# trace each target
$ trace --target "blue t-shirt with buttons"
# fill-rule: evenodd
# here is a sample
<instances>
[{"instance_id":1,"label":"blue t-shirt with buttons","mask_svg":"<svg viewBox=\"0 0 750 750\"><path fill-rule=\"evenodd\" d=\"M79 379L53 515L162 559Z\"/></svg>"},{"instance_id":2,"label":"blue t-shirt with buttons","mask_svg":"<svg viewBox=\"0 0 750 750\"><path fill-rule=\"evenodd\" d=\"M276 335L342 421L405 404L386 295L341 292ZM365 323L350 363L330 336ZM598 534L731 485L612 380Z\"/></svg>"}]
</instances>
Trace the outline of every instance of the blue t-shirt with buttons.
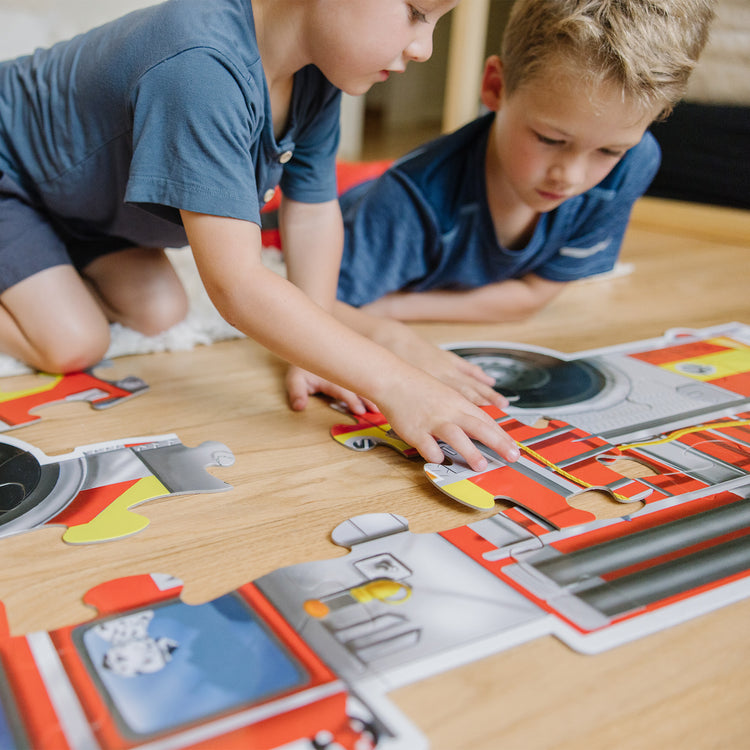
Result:
<instances>
[{"instance_id":1,"label":"blue t-shirt with buttons","mask_svg":"<svg viewBox=\"0 0 750 750\"><path fill-rule=\"evenodd\" d=\"M650 132L625 155L601 183L541 216L526 247L511 250L502 246L497 240L486 196L485 157L488 136L494 117L492 112L402 158L378 179L354 187L340 198L345 224L345 247L338 287L338 299L359 307L393 291L464 290L532 273L549 280L565 282L610 270L614 266L634 201L644 193L660 164L660 150Z\"/></svg>"},{"instance_id":2,"label":"blue t-shirt with buttons","mask_svg":"<svg viewBox=\"0 0 750 750\"><path fill-rule=\"evenodd\" d=\"M138 11L45 50L0 64L0 171L12 179L29 202L68 235L84 238L119 236L140 245L179 246L187 242L179 217L180 209L260 223L260 209L278 183L289 198L314 204L336 198L335 157L338 144L340 94L313 65L303 68L295 76L287 126L279 141L274 136L268 89L259 54L250 0L172 0Z\"/></svg>"}]
</instances>

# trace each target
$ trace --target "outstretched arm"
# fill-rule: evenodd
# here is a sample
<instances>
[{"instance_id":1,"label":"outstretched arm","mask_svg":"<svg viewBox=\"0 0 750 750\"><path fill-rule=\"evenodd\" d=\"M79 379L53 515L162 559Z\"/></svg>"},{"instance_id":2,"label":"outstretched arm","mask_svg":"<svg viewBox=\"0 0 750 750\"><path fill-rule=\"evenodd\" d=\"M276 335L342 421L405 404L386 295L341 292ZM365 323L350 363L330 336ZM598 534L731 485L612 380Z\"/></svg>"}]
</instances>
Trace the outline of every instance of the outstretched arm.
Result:
<instances>
[{"instance_id":1,"label":"outstretched arm","mask_svg":"<svg viewBox=\"0 0 750 750\"><path fill-rule=\"evenodd\" d=\"M411 328L398 321L369 314L339 301L336 305L335 311L336 317L350 327L389 350L412 365L425 371L451 387L475 404L484 405L492 404L502 409L508 405L507 399L493 389L494 379L477 366L450 352L442 349L423 339Z\"/></svg>"},{"instance_id":2,"label":"outstretched arm","mask_svg":"<svg viewBox=\"0 0 750 750\"><path fill-rule=\"evenodd\" d=\"M230 323L284 359L362 395L379 406L401 438L415 447L428 462L440 462L444 457L436 440L443 440L460 453L475 470L482 470L487 463L470 438L478 440L510 461L516 460L519 454L515 444L487 414L454 390L338 321L302 291L264 266L260 259L260 227L249 222L182 211L183 222L206 290L219 311Z\"/></svg>"},{"instance_id":3,"label":"outstretched arm","mask_svg":"<svg viewBox=\"0 0 750 750\"><path fill-rule=\"evenodd\" d=\"M317 204L301 203L282 196L279 212L279 223L283 239L287 278L311 299L330 313L334 305L343 244L343 227L338 200ZM373 404L361 398L357 393L330 382L313 373L292 364L286 373L286 387L291 408L302 411L307 405L310 396L316 393L324 393L346 404L353 413L361 413L375 408Z\"/></svg>"},{"instance_id":4,"label":"outstretched arm","mask_svg":"<svg viewBox=\"0 0 750 750\"><path fill-rule=\"evenodd\" d=\"M520 279L511 279L468 290L437 290L421 292L394 292L360 308L367 313L403 321L485 322L493 323L521 321L533 315L560 293L566 283L550 281L533 274L528 274Z\"/></svg>"}]
</instances>

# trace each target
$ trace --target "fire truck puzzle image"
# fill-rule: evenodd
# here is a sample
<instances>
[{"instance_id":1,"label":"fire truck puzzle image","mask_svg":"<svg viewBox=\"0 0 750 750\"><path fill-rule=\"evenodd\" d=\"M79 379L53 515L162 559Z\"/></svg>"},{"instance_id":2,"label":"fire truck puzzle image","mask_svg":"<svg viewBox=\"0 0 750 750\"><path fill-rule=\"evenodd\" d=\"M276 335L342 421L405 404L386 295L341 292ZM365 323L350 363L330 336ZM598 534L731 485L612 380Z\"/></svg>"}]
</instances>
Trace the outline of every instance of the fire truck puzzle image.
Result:
<instances>
[{"instance_id":1,"label":"fire truck puzzle image","mask_svg":"<svg viewBox=\"0 0 750 750\"><path fill-rule=\"evenodd\" d=\"M391 514L358 515L335 528L332 541L351 550L348 555L281 568L203 605L188 605L180 600L181 582L167 576L136 576L96 586L84 599L100 612L95 620L53 631L1 638L0 740L6 748L206 748L270 750L363 750L375 748L414 750L427 747L426 739L386 698L390 690L549 634L581 652L597 653L726 605L750 595L750 488L740 492L725 492L676 503L670 497L647 505L637 516L588 523L575 528L536 533L502 513L441 533L412 534L405 518Z\"/></svg>"},{"instance_id":2,"label":"fire truck puzzle image","mask_svg":"<svg viewBox=\"0 0 750 750\"><path fill-rule=\"evenodd\" d=\"M750 328L736 323L698 331L674 330L659 338L571 355L505 343L460 343L450 348L491 372L510 406L490 412L522 448L522 459L510 465L480 444L489 464L485 472L472 472L447 445L444 464L425 464L425 472L438 491L467 506L486 511L480 519L442 532L413 534L405 517L387 513L360 515L341 522L332 532L332 541L348 554L280 568L204 604L189 605L181 600L182 582L165 575L140 575L103 583L84 597L98 612L93 620L47 632L13 635L0 622L0 746L11 748L253 748L257 750L416 750L427 747L426 737L388 700L389 691L550 634L580 653L600 653L749 597L750 587ZM395 436L381 415L369 414L331 430L336 440L357 451L385 444L412 458L415 451ZM570 504L577 495L593 490L607 494L624 512L604 519ZM498 499L506 504L487 517Z\"/></svg>"},{"instance_id":3,"label":"fire truck puzzle image","mask_svg":"<svg viewBox=\"0 0 750 750\"><path fill-rule=\"evenodd\" d=\"M81 544L118 539L135 533L148 526L149 520L130 509L149 500L170 495L228 490L230 486L205 471L206 466L230 466L234 460L233 453L222 443L207 441L194 448L185 447L174 434L112 441L80 447L65 455L51 457L23 441L4 435L0 436L0 537L21 533L46 525L58 525L67 527L62 537L68 544Z\"/></svg>"}]
</instances>

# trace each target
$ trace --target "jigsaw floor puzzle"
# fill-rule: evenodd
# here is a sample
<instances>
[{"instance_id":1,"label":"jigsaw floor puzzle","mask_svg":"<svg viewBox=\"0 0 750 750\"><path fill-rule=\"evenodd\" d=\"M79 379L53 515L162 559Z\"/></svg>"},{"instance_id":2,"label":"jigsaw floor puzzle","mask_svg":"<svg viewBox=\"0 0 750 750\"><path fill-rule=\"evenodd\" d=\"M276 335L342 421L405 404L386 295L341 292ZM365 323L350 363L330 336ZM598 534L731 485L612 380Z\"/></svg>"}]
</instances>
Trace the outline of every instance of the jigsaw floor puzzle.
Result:
<instances>
[{"instance_id":1,"label":"jigsaw floor puzzle","mask_svg":"<svg viewBox=\"0 0 750 750\"><path fill-rule=\"evenodd\" d=\"M511 406L491 413L522 447L522 459L510 466L482 446L490 464L484 472L474 473L446 446L447 461L424 468L436 490L469 507L487 510L500 498L510 505L487 517L438 533L412 534L406 518L386 513L355 516L337 525L331 538L349 554L278 569L204 604L191 606L180 600L181 582L164 574L124 578L99 585L85 599L99 614L91 621L51 631L11 636L7 627L0 631L0 746L11 748L253 748L257 750L417 750L428 746L425 737L387 698L393 689L549 634L581 653L595 654L748 597L750 584L750 327L733 324L699 331L676 330L656 339L572 355L503 343L471 342L450 347L492 372ZM380 416L372 414L331 430L336 440L358 451L382 444L413 456ZM621 516L600 519L569 504L578 494L595 489L607 494L624 509Z\"/></svg>"}]
</instances>

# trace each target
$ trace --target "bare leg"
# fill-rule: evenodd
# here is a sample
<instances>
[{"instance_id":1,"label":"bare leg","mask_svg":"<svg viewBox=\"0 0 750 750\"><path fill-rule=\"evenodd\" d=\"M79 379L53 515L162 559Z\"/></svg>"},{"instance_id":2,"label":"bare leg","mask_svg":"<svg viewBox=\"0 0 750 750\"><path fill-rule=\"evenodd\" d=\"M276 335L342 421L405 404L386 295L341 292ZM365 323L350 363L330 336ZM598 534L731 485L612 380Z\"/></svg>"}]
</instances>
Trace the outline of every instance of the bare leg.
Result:
<instances>
[{"instance_id":1,"label":"bare leg","mask_svg":"<svg viewBox=\"0 0 750 750\"><path fill-rule=\"evenodd\" d=\"M57 373L80 370L98 363L105 354L109 344L109 325L98 304L79 275L72 266L62 265L46 269L9 288L0 295L0 350L40 370Z\"/></svg>"},{"instance_id":2,"label":"bare leg","mask_svg":"<svg viewBox=\"0 0 750 750\"><path fill-rule=\"evenodd\" d=\"M162 249L154 248L131 248L102 256L91 262L82 272L108 320L119 323L147 335L154 335L167 329L184 319L188 310L188 303L185 291L171 263Z\"/></svg>"}]
</instances>

